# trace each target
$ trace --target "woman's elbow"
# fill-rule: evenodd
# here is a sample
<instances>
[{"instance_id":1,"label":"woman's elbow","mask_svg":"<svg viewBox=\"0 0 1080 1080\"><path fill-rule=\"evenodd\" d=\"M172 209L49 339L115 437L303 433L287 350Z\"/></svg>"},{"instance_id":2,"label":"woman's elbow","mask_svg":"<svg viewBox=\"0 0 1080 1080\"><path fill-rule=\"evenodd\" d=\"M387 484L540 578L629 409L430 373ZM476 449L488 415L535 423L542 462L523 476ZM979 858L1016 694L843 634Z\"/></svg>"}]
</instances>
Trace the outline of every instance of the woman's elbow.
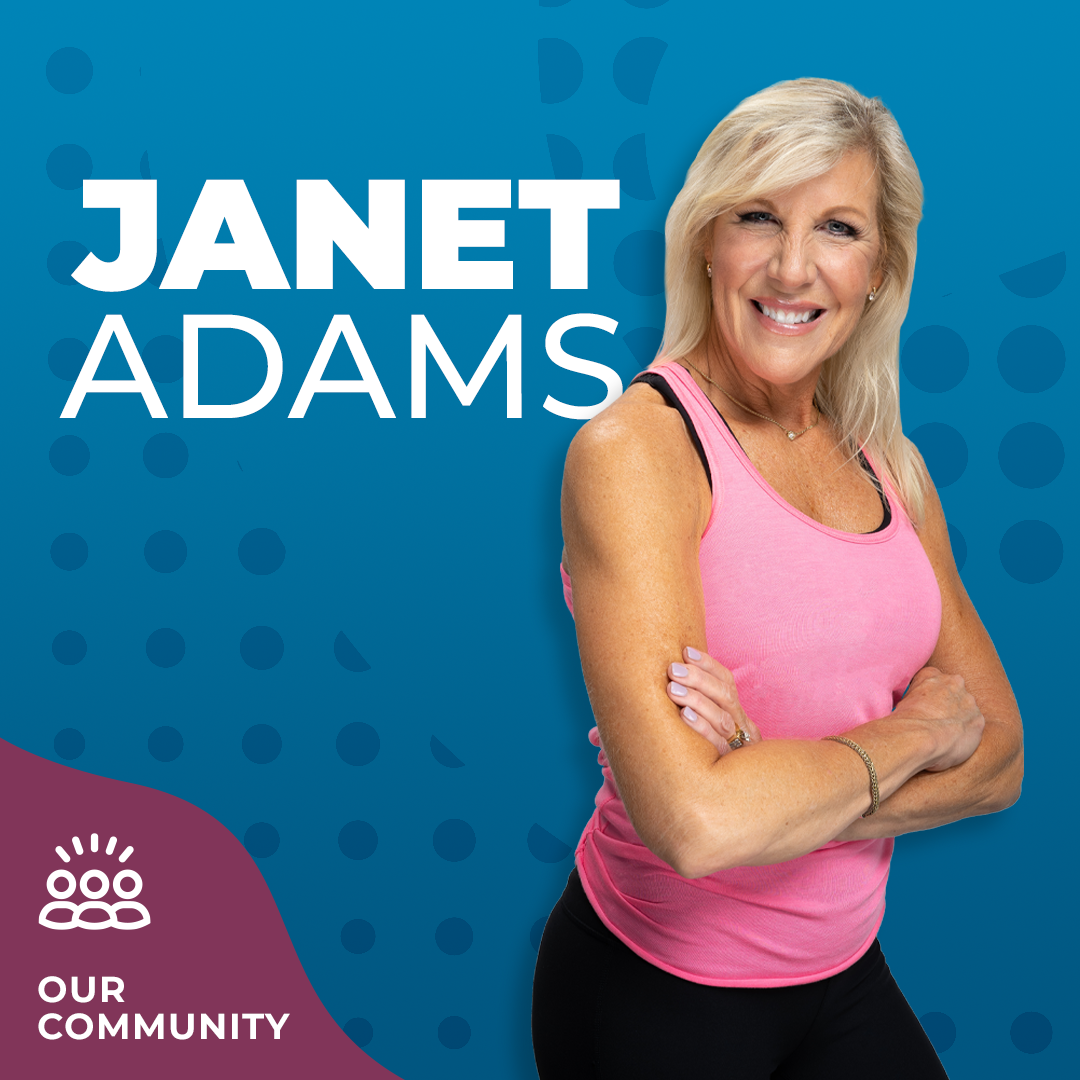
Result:
<instances>
[{"instance_id":1,"label":"woman's elbow","mask_svg":"<svg viewBox=\"0 0 1080 1080\"><path fill-rule=\"evenodd\" d=\"M699 879L720 871L748 863L751 859L751 854L734 834L704 816L692 814L683 815L680 828L654 844L648 844L651 850L680 876L687 879Z\"/></svg>"}]
</instances>

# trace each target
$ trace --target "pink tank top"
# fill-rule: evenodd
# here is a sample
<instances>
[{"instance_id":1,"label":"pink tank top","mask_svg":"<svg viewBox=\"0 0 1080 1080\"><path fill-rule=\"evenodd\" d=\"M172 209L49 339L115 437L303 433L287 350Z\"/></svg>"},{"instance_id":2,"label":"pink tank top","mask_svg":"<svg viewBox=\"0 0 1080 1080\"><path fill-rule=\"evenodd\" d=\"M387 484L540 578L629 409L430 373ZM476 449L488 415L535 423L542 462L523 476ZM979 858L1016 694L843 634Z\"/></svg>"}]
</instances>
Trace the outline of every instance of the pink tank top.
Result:
<instances>
[{"instance_id":1,"label":"pink tank top","mask_svg":"<svg viewBox=\"0 0 1080 1080\"><path fill-rule=\"evenodd\" d=\"M733 672L743 706L766 738L819 739L888 714L936 647L942 606L935 576L914 529L893 496L891 522L877 533L850 534L827 527L797 511L766 484L700 388L682 366L670 361L653 369L665 378L693 421L711 469L713 508L700 545L699 563L704 594L708 652ZM584 889L602 921L637 954L663 970L699 984L769 988L818 981L850 966L871 946L883 916L893 839L829 843L801 857L775 865L738 867L695 880L683 879L643 844L632 827L602 748L599 757L604 779L575 855ZM572 610L569 579L563 573L565 593Z\"/></svg>"}]
</instances>

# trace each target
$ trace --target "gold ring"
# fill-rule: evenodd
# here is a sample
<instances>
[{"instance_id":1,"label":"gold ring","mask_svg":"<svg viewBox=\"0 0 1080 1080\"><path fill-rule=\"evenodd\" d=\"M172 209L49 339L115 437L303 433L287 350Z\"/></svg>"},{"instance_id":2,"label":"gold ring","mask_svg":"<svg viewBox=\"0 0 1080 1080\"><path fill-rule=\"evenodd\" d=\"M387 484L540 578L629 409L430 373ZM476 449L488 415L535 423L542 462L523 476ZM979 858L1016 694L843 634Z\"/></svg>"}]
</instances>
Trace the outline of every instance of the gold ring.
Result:
<instances>
[{"instance_id":1,"label":"gold ring","mask_svg":"<svg viewBox=\"0 0 1080 1080\"><path fill-rule=\"evenodd\" d=\"M734 734L728 741L729 748L733 750L740 748L749 742L749 737L741 728L737 728Z\"/></svg>"}]
</instances>

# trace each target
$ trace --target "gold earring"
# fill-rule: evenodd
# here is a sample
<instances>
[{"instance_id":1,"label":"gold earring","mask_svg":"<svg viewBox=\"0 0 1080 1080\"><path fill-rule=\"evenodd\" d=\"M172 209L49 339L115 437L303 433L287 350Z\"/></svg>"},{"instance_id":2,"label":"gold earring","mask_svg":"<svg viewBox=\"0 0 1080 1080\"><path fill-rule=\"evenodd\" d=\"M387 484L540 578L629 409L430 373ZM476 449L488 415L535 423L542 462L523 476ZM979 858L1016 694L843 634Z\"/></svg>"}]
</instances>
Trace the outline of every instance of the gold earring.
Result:
<instances>
[{"instance_id":1,"label":"gold earring","mask_svg":"<svg viewBox=\"0 0 1080 1080\"><path fill-rule=\"evenodd\" d=\"M711 262L708 262L706 267L707 275L711 280L712 276L712 267Z\"/></svg>"},{"instance_id":2,"label":"gold earring","mask_svg":"<svg viewBox=\"0 0 1080 1080\"><path fill-rule=\"evenodd\" d=\"M873 287L868 295L867 300L872 303L875 300L877 292L877 287Z\"/></svg>"}]
</instances>

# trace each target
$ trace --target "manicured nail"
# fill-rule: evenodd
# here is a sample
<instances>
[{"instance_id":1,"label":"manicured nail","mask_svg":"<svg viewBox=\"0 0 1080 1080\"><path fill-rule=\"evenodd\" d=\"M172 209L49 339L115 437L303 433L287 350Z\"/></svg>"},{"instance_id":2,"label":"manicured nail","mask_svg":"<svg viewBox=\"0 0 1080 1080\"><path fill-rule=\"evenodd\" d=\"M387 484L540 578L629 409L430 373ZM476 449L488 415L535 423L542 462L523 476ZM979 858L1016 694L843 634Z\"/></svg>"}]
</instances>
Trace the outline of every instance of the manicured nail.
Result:
<instances>
[{"instance_id":1,"label":"manicured nail","mask_svg":"<svg viewBox=\"0 0 1080 1080\"><path fill-rule=\"evenodd\" d=\"M672 672L676 678L685 678L689 675L689 671L684 665L677 663L672 663L671 668Z\"/></svg>"},{"instance_id":2,"label":"manicured nail","mask_svg":"<svg viewBox=\"0 0 1080 1080\"><path fill-rule=\"evenodd\" d=\"M670 691L674 696L682 697L687 695L688 692L686 687L678 683L673 682L669 683Z\"/></svg>"},{"instance_id":3,"label":"manicured nail","mask_svg":"<svg viewBox=\"0 0 1080 1080\"><path fill-rule=\"evenodd\" d=\"M681 711L681 715L687 723L692 724L696 723L699 719L696 713L689 707L684 707Z\"/></svg>"},{"instance_id":4,"label":"manicured nail","mask_svg":"<svg viewBox=\"0 0 1080 1080\"><path fill-rule=\"evenodd\" d=\"M688 659L692 661L698 661L702 659L702 655L698 650L688 646L685 650L685 654Z\"/></svg>"}]
</instances>

